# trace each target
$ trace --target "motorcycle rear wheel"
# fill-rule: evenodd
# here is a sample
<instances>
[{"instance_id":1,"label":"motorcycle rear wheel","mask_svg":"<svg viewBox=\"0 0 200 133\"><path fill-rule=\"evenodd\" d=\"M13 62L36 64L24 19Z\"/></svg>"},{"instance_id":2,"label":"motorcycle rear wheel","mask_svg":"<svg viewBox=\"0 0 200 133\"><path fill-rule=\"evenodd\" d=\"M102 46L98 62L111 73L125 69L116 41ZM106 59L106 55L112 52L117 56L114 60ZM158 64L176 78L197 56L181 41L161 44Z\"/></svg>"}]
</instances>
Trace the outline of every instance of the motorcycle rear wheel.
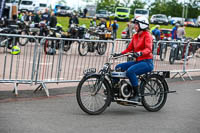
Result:
<instances>
[{"instance_id":1,"label":"motorcycle rear wheel","mask_svg":"<svg viewBox=\"0 0 200 133\"><path fill-rule=\"evenodd\" d=\"M174 64L175 60L175 49L171 49L169 58L169 62L170 64Z\"/></svg>"},{"instance_id":2,"label":"motorcycle rear wheel","mask_svg":"<svg viewBox=\"0 0 200 133\"><path fill-rule=\"evenodd\" d=\"M100 55L104 55L107 49L107 43L105 42L101 42L97 43L97 53Z\"/></svg>"},{"instance_id":3,"label":"motorcycle rear wheel","mask_svg":"<svg viewBox=\"0 0 200 133\"><path fill-rule=\"evenodd\" d=\"M167 95L168 87L165 81L162 77L156 74L153 74L148 77L147 81L143 81L141 84L142 103L145 109L151 112L155 112L160 110L165 104L167 99Z\"/></svg>"}]
</instances>

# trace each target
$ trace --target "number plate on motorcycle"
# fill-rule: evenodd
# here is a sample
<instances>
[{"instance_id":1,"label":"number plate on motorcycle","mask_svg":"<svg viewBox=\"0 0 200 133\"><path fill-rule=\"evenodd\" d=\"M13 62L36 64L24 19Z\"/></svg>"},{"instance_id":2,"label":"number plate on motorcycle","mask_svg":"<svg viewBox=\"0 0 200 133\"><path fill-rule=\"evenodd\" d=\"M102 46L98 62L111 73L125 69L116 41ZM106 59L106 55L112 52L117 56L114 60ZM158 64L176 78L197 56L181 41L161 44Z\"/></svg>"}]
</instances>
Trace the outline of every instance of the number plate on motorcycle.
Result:
<instances>
[{"instance_id":1,"label":"number plate on motorcycle","mask_svg":"<svg viewBox=\"0 0 200 133\"><path fill-rule=\"evenodd\" d=\"M93 74L91 73L96 73L96 68L91 68L87 69L83 71L84 75Z\"/></svg>"},{"instance_id":2,"label":"number plate on motorcycle","mask_svg":"<svg viewBox=\"0 0 200 133\"><path fill-rule=\"evenodd\" d=\"M89 38L90 36L87 32L85 35L85 38Z\"/></svg>"}]
</instances>

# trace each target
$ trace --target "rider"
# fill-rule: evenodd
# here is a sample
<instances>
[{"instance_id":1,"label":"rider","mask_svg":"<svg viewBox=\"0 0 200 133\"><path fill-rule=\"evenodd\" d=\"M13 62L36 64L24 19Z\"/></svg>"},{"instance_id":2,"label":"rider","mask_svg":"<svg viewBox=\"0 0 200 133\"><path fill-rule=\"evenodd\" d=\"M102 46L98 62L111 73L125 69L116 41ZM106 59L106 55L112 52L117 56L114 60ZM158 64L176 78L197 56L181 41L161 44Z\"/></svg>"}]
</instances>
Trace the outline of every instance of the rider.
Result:
<instances>
[{"instance_id":1,"label":"rider","mask_svg":"<svg viewBox=\"0 0 200 133\"><path fill-rule=\"evenodd\" d=\"M136 61L132 61L124 63L118 64L115 69L118 70L126 71L126 74L130 81L133 87L134 93L135 91L135 96L130 99L128 100L130 100L137 103L140 102L141 98L140 89L138 86L138 80L136 76L136 75L140 75L152 71L154 66L153 64L152 45L152 40L153 40L150 32L148 31L149 27L149 22L147 18L142 16L138 17L133 20L134 26L134 28L136 32L136 34L134 34L131 41L129 45L125 50L120 53L116 53L113 55L114 57L119 56L125 54L129 52L133 52L133 56L136 57Z\"/></svg>"}]
</instances>

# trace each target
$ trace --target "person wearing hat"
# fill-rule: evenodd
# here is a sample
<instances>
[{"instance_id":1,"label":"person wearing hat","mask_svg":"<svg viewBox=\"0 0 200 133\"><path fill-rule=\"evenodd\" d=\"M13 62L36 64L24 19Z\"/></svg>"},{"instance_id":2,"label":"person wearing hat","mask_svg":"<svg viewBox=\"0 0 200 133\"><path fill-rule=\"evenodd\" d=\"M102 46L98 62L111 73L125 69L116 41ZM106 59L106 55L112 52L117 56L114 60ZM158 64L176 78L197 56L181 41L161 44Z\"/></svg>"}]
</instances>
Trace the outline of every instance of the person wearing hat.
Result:
<instances>
[{"instance_id":1,"label":"person wearing hat","mask_svg":"<svg viewBox=\"0 0 200 133\"><path fill-rule=\"evenodd\" d=\"M117 20L114 20L114 23L111 25L113 34L113 38L116 39L117 37L117 31L119 27L118 23L117 25Z\"/></svg>"},{"instance_id":2,"label":"person wearing hat","mask_svg":"<svg viewBox=\"0 0 200 133\"><path fill-rule=\"evenodd\" d=\"M152 44L153 44L152 39L153 41L151 33L147 30L149 30L149 22L147 18L143 16L139 16L141 17L138 17L133 20L134 26L134 28L136 32L133 36L131 41L127 48L120 53L116 53L112 55L115 57L120 56L127 53L133 53L133 55L136 59L136 61L131 61L124 63L118 64L115 68L115 70L119 70L126 71L126 75L130 81L132 86L132 88L135 94L132 98L128 99L135 103L137 103L141 102L141 94L140 89L138 86L138 82L137 75L139 75L147 73L152 71L154 67L153 63ZM115 78L113 82L115 83L115 86L118 86L119 80L118 78Z\"/></svg>"}]
</instances>

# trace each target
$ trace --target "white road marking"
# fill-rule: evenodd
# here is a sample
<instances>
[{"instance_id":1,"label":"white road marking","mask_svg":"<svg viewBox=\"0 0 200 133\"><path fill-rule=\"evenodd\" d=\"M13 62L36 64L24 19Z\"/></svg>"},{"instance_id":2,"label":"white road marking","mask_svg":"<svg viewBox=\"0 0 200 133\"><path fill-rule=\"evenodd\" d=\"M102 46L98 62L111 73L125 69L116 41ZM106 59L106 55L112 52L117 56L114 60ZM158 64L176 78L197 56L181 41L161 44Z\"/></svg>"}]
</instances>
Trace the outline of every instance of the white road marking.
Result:
<instances>
[{"instance_id":1,"label":"white road marking","mask_svg":"<svg viewBox=\"0 0 200 133\"><path fill-rule=\"evenodd\" d=\"M200 91L200 89L196 89L196 91Z\"/></svg>"}]
</instances>

